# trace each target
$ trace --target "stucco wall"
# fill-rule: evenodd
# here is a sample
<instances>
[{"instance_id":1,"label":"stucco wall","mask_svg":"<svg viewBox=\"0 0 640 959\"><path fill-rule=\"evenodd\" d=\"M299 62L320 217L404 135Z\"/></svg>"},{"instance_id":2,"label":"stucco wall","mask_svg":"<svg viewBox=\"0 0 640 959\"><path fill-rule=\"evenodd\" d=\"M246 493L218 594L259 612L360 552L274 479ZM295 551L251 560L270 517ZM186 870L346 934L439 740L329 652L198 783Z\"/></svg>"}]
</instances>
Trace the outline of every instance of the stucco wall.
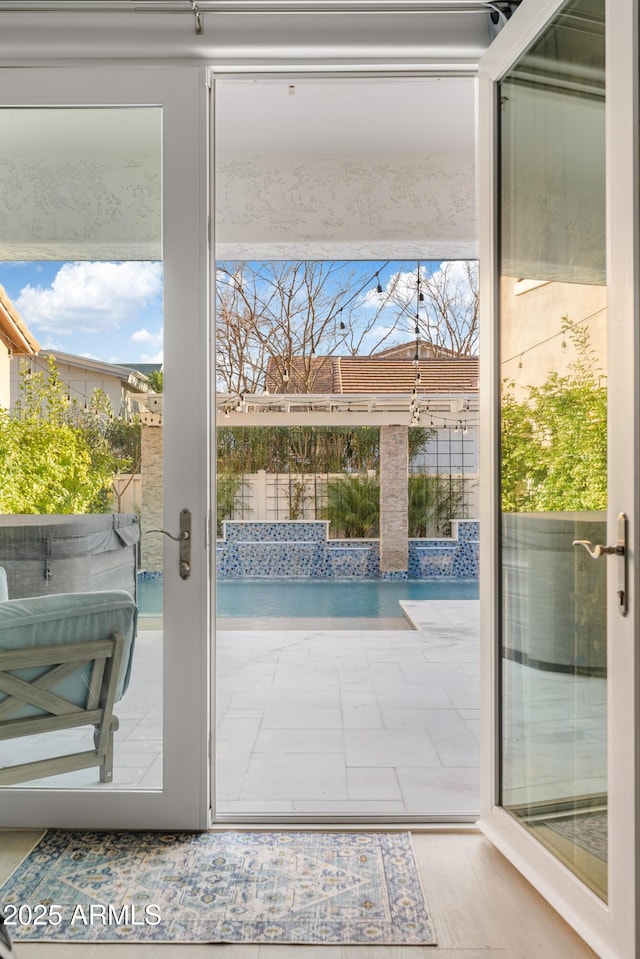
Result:
<instances>
[{"instance_id":1,"label":"stucco wall","mask_svg":"<svg viewBox=\"0 0 640 959\"><path fill-rule=\"evenodd\" d=\"M142 535L141 568L145 570L162 571L163 565L164 536L157 533L145 535L147 530L163 528L163 433L161 425L150 426L143 423L141 430L141 465L142 487L141 530Z\"/></svg>"},{"instance_id":2,"label":"stucco wall","mask_svg":"<svg viewBox=\"0 0 640 959\"><path fill-rule=\"evenodd\" d=\"M0 340L0 407L9 408L10 404L10 388L11 364L8 351L4 343Z\"/></svg>"}]
</instances>

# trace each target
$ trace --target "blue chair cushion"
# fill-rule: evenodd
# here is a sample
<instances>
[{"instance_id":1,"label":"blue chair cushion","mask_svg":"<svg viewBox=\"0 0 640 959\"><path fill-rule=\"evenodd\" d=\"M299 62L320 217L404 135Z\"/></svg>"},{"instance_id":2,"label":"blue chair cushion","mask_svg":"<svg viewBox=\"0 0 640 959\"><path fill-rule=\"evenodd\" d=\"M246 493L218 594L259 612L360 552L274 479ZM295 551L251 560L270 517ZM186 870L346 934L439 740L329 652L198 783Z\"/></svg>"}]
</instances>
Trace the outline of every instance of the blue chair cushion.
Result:
<instances>
[{"instance_id":1,"label":"blue chair cushion","mask_svg":"<svg viewBox=\"0 0 640 959\"><path fill-rule=\"evenodd\" d=\"M104 639L114 632L122 633L125 641L122 663L116 691L116 699L120 699L126 690L129 682L137 622L137 606L129 593L123 590L69 594L65 593L0 602L0 651L19 649L40 648L44 646ZM80 706L85 704L90 672L89 664L50 688L52 692L57 693ZM16 671L15 675L30 683L46 672L48 668L35 667ZM36 706L25 706L11 718L20 718L41 713ZM6 697L0 692L0 701Z\"/></svg>"}]
</instances>

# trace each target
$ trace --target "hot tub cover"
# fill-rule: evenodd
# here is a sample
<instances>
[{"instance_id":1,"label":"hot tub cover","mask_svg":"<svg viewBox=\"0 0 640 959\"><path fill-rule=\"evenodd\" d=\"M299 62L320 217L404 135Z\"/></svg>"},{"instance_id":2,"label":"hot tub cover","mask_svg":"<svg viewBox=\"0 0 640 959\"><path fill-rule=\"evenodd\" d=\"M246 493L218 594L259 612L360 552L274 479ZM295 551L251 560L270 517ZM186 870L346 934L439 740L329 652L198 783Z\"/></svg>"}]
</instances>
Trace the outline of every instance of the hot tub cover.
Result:
<instances>
[{"instance_id":1,"label":"hot tub cover","mask_svg":"<svg viewBox=\"0 0 640 959\"><path fill-rule=\"evenodd\" d=\"M81 592L99 589L126 589L135 596L136 546L140 538L139 520L136 514L40 515L17 514L0 516L0 563L7 571L10 599L56 592Z\"/></svg>"}]
</instances>

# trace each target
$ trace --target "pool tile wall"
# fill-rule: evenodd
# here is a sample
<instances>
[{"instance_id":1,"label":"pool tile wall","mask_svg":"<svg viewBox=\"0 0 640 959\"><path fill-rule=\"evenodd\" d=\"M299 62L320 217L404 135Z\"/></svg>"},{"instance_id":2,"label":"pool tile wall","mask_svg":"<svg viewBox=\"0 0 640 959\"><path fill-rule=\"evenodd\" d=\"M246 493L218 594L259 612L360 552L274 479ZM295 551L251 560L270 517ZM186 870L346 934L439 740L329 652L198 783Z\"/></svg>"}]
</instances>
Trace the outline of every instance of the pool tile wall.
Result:
<instances>
[{"instance_id":1,"label":"pool tile wall","mask_svg":"<svg viewBox=\"0 0 640 959\"><path fill-rule=\"evenodd\" d=\"M479 523L475 521L454 520L451 539L409 539L409 557L407 571L380 573L380 540L329 540L327 521L305 521L255 522L228 521L224 522L224 537L216 543L216 574L221 579L302 577L348 579L415 579L448 578L475 579L478 575L478 555Z\"/></svg>"}]
</instances>

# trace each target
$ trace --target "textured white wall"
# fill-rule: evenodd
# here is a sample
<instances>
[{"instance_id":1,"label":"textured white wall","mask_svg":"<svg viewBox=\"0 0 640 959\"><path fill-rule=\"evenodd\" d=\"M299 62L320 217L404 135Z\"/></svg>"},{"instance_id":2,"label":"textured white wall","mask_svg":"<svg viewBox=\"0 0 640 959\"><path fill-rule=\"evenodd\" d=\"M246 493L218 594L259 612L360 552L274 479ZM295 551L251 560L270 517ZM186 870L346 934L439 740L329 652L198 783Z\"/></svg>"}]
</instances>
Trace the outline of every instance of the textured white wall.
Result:
<instances>
[{"instance_id":1,"label":"textured white wall","mask_svg":"<svg viewBox=\"0 0 640 959\"><path fill-rule=\"evenodd\" d=\"M216 172L216 258L221 260L280 259L474 258L476 254L475 170L473 160L468 154L420 156L397 153L369 155L335 154L330 156L240 157L218 164Z\"/></svg>"}]
</instances>

